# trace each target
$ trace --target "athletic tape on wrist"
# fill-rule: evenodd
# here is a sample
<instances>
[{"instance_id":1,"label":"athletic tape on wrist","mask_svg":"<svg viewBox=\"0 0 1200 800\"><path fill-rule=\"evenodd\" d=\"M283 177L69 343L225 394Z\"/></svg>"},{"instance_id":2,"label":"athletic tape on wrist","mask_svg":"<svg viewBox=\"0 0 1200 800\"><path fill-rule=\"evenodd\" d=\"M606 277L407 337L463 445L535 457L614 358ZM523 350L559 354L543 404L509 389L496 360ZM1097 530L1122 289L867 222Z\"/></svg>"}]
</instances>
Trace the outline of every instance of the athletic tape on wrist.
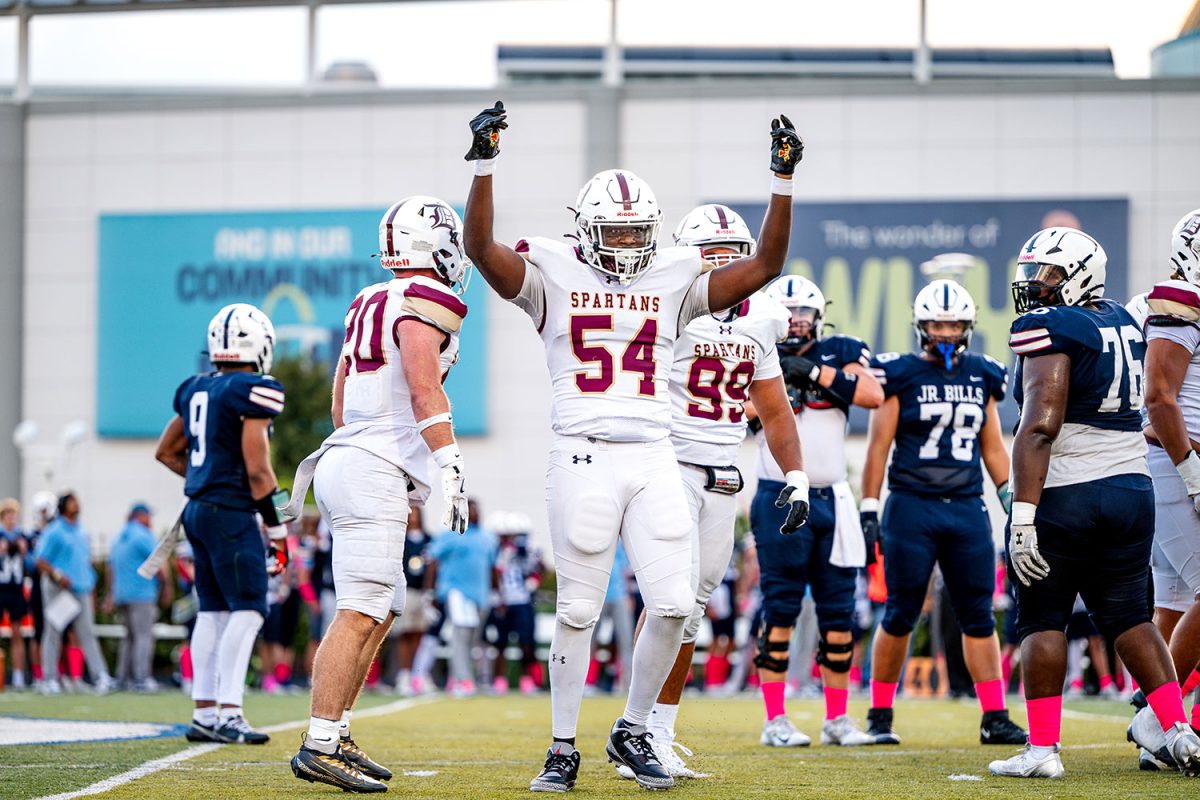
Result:
<instances>
[{"instance_id":1,"label":"athletic tape on wrist","mask_svg":"<svg viewBox=\"0 0 1200 800\"><path fill-rule=\"evenodd\" d=\"M792 470L785 473L785 481L787 485L794 486L806 495L809 490L809 480L805 472L801 470Z\"/></svg>"},{"instance_id":2,"label":"athletic tape on wrist","mask_svg":"<svg viewBox=\"0 0 1200 800\"><path fill-rule=\"evenodd\" d=\"M777 175L773 174L771 184L771 194L786 196L793 196L794 190L794 180L782 178Z\"/></svg>"},{"instance_id":3,"label":"athletic tape on wrist","mask_svg":"<svg viewBox=\"0 0 1200 800\"><path fill-rule=\"evenodd\" d=\"M1015 502L1012 504L1011 517L1011 525L1032 525L1035 521L1037 507L1035 504L1024 502Z\"/></svg>"},{"instance_id":4,"label":"athletic tape on wrist","mask_svg":"<svg viewBox=\"0 0 1200 800\"><path fill-rule=\"evenodd\" d=\"M863 498L860 504L860 512L865 513L878 513L880 506L880 502L879 498L869 497L867 498Z\"/></svg>"},{"instance_id":5,"label":"athletic tape on wrist","mask_svg":"<svg viewBox=\"0 0 1200 800\"><path fill-rule=\"evenodd\" d=\"M490 159L478 159L473 162L474 166L474 176L490 176L495 172L498 156Z\"/></svg>"},{"instance_id":6,"label":"athletic tape on wrist","mask_svg":"<svg viewBox=\"0 0 1200 800\"><path fill-rule=\"evenodd\" d=\"M432 455L438 467L443 468L462 462L462 457L456 442L433 451Z\"/></svg>"},{"instance_id":7,"label":"athletic tape on wrist","mask_svg":"<svg viewBox=\"0 0 1200 800\"><path fill-rule=\"evenodd\" d=\"M1180 463L1175 466L1185 484L1187 493L1190 497L1200 494L1200 460L1195 451L1189 451L1188 455Z\"/></svg>"},{"instance_id":8,"label":"athletic tape on wrist","mask_svg":"<svg viewBox=\"0 0 1200 800\"><path fill-rule=\"evenodd\" d=\"M452 424L452 417L450 412L446 412L441 414L435 415L420 421L416 424L418 433L422 432L431 426L442 423L448 423Z\"/></svg>"}]
</instances>

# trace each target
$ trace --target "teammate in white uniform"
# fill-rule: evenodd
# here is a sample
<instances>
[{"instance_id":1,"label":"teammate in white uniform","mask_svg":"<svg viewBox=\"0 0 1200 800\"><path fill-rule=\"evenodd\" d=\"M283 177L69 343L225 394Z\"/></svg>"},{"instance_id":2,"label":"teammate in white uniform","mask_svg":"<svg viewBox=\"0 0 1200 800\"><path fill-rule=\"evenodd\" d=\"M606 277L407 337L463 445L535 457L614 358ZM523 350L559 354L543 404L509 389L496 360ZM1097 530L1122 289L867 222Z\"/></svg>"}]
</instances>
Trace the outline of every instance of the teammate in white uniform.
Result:
<instances>
[{"instance_id":1,"label":"teammate in white uniform","mask_svg":"<svg viewBox=\"0 0 1200 800\"><path fill-rule=\"evenodd\" d=\"M1155 622L1169 646L1184 697L1200 685L1200 602L1196 602L1200 592L1200 461L1195 450L1200 449L1200 208L1183 217L1174 229L1171 251L1173 279L1155 285L1146 298L1146 406L1148 419L1143 431L1149 444L1148 460L1155 492L1155 532L1151 560L1155 593ZM1200 728L1200 703L1191 712L1191 726Z\"/></svg>"},{"instance_id":2,"label":"teammate in white uniform","mask_svg":"<svg viewBox=\"0 0 1200 800\"><path fill-rule=\"evenodd\" d=\"M470 265L461 247L461 220L447 204L433 197L412 196L389 207L380 224L381 265L392 272L393 279L366 287L356 296L346 316L346 335L334 380L332 413L335 430L299 467L287 516L297 516L311 480L321 514L333 534L332 568L337 592L337 613L314 659L312 713L307 735L291 766L296 777L358 792L384 791L392 773L370 759L349 735L350 716L371 662L396 617L404 612L403 554L410 506L423 504L431 492L428 463L431 454L438 467L447 507L443 525L462 534L466 527L467 514L462 457L455 441L449 403L441 384L458 356L458 333L468 310L457 296L465 287Z\"/></svg>"},{"instance_id":3,"label":"teammate in white uniform","mask_svg":"<svg viewBox=\"0 0 1200 800\"><path fill-rule=\"evenodd\" d=\"M760 564L763 611L755 658L766 713L759 743L774 747L806 746L812 741L787 718L784 698L791 634L809 586L815 603L820 637L817 654L827 707L821 735L822 744L854 746L872 743L846 712L853 645L853 616L858 572L874 553L874 543L865 541L847 474L845 439L850 406L876 408L884 397L878 381L866 370L870 352L863 340L845 335L822 336L826 301L816 284L802 276L785 276L766 290L790 311L788 337L780 344L781 362L802 447L809 456L809 475L812 481L810 517L792 537L780 536L772 498L785 476L768 437L760 442L758 467L759 485L751 506L751 522Z\"/></svg>"},{"instance_id":4,"label":"teammate in white uniform","mask_svg":"<svg viewBox=\"0 0 1200 800\"><path fill-rule=\"evenodd\" d=\"M692 578L697 601L685 627L682 646L648 721L653 750L673 777L702 777L687 767L675 749L675 721L709 599L725 577L733 551L736 496L744 484L735 462L747 429L744 405L749 398L762 422L773 455L799 483L802 468L801 449L775 345L788 334L789 310L765 294L759 293L726 312L703 315L692 321L677 341L670 383L672 410L672 441L681 470L692 523ZM675 245L699 247L704 258L718 267L753 253L756 244L744 220L730 208L713 204L694 208L681 222L674 235ZM808 509L798 503L782 527L790 533L804 523ZM617 772L632 779L632 770L622 765ZM691 752L678 744L681 753Z\"/></svg>"},{"instance_id":5,"label":"teammate in white uniform","mask_svg":"<svg viewBox=\"0 0 1200 800\"><path fill-rule=\"evenodd\" d=\"M533 791L569 791L577 779L580 757L574 746L592 631L600 612L619 534L638 579L649 617L635 648L628 702L605 747L610 759L627 765L644 788L668 788L674 783L651 749L645 726L655 699L675 659L696 597L691 585L691 520L671 439L671 408L668 385L676 338L692 319L739 304L782 271L791 227L791 175L802 154L802 143L786 117L773 122L771 169L776 173L757 253L711 272L696 248L656 248L662 214L649 187L629 171L608 170L586 183L575 204L578 244L543 238L520 242L514 250L493 240L492 178L507 113L499 102L472 120L473 143L466 158L477 163L466 212L466 250L496 293L527 311L543 340L553 389L552 425L556 438L549 457L548 492L550 531L558 578L556 626L549 659L554 740L541 773L530 784ZM806 502L806 486L788 485L785 502Z\"/></svg>"}]
</instances>

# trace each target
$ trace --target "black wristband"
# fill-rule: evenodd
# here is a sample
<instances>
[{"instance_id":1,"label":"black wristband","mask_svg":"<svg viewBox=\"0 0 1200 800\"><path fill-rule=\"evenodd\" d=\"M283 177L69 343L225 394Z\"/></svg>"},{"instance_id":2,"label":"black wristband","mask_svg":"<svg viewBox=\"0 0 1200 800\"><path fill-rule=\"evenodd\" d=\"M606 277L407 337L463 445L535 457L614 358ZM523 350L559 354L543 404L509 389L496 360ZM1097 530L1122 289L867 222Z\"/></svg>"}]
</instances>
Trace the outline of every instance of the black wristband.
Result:
<instances>
[{"instance_id":1,"label":"black wristband","mask_svg":"<svg viewBox=\"0 0 1200 800\"><path fill-rule=\"evenodd\" d=\"M276 487L272 491L262 498L254 500L254 505L255 509L262 517L264 524L269 527L275 527L281 524L275 502L281 498L286 505L287 499L287 493Z\"/></svg>"},{"instance_id":2,"label":"black wristband","mask_svg":"<svg viewBox=\"0 0 1200 800\"><path fill-rule=\"evenodd\" d=\"M824 387L826 391L833 395L844 403L852 405L857 384L857 376L848 374L841 369L834 368L835 375L831 384L829 387Z\"/></svg>"}]
</instances>

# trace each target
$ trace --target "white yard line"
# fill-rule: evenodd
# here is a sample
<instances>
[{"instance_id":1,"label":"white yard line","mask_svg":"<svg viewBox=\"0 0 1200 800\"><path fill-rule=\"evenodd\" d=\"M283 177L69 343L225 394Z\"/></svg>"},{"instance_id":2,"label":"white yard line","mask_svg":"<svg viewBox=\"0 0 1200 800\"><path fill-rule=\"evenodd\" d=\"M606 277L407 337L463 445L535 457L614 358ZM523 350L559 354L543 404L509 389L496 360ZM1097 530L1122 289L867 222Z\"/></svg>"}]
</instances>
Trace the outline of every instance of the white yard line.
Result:
<instances>
[{"instance_id":1,"label":"white yard line","mask_svg":"<svg viewBox=\"0 0 1200 800\"><path fill-rule=\"evenodd\" d=\"M1064 708L1062 711L1062 717L1068 719L1100 721L1120 723L1128 725L1132 720L1132 713L1128 716L1119 716L1093 713Z\"/></svg>"},{"instance_id":2,"label":"white yard line","mask_svg":"<svg viewBox=\"0 0 1200 800\"><path fill-rule=\"evenodd\" d=\"M220 748L222 744L206 743L189 747L173 754L149 761L123 773L105 779L78 790L38 798L35 800L72 800L76 798L98 795ZM386 715L432 701L436 696L398 700L384 705L355 712L355 718L360 719ZM260 728L264 732L273 733L305 727L310 722L305 719Z\"/></svg>"}]
</instances>

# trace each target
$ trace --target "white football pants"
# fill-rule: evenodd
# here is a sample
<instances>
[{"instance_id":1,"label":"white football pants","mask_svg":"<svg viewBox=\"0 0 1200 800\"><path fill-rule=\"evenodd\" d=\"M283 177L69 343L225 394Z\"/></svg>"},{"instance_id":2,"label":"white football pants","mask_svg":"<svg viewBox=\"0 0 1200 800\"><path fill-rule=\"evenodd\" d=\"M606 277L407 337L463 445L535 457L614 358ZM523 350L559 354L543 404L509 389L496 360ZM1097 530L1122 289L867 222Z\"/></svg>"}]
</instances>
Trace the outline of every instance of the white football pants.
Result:
<instances>
[{"instance_id":1,"label":"white football pants","mask_svg":"<svg viewBox=\"0 0 1200 800\"><path fill-rule=\"evenodd\" d=\"M727 573L734 546L734 530L737 507L736 496L705 490L706 476L704 471L693 466L679 464L692 522L692 584L696 594L695 605L685 627L683 642L690 643L695 641L710 598Z\"/></svg>"}]
</instances>

